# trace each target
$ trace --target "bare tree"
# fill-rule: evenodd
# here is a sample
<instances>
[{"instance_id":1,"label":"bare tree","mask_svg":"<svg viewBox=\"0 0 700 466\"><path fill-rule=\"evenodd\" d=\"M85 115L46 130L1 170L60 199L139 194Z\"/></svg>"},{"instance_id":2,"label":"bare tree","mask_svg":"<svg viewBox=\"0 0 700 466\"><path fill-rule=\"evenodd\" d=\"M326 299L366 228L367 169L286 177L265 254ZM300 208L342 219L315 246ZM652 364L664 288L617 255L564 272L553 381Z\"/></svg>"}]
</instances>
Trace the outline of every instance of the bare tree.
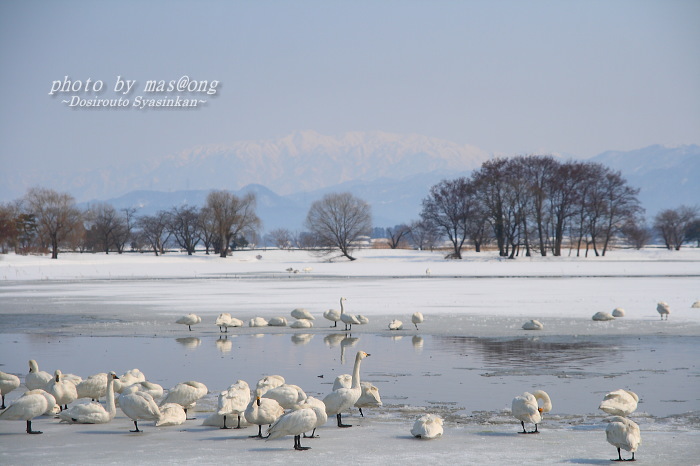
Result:
<instances>
[{"instance_id":1,"label":"bare tree","mask_svg":"<svg viewBox=\"0 0 700 466\"><path fill-rule=\"evenodd\" d=\"M140 238L149 245L155 255L164 254L164 248L170 236L168 228L170 220L170 214L165 211L160 211L152 216L143 216L138 218L136 223L140 230Z\"/></svg>"},{"instance_id":2,"label":"bare tree","mask_svg":"<svg viewBox=\"0 0 700 466\"><path fill-rule=\"evenodd\" d=\"M217 226L213 211L210 208L206 207L201 208L198 219L198 224L199 238L204 246L206 255L209 255L210 251L217 242Z\"/></svg>"},{"instance_id":3,"label":"bare tree","mask_svg":"<svg viewBox=\"0 0 700 466\"><path fill-rule=\"evenodd\" d=\"M415 220L411 222L409 236L414 247L420 250L428 249L432 251L436 247L442 236L437 226L424 220Z\"/></svg>"},{"instance_id":4,"label":"bare tree","mask_svg":"<svg viewBox=\"0 0 700 466\"><path fill-rule=\"evenodd\" d=\"M169 219L168 229L169 229L176 242L181 248L186 250L188 255L192 255L195 251L195 249L200 240L200 230L199 211L196 207L190 206L184 206L182 207L174 207L169 213L168 219Z\"/></svg>"},{"instance_id":5,"label":"bare tree","mask_svg":"<svg viewBox=\"0 0 700 466\"><path fill-rule=\"evenodd\" d=\"M388 243L391 249L396 249L400 245L402 240L408 237L410 233L410 229L406 224L401 224L391 228L386 228L387 236L388 234L389 243Z\"/></svg>"},{"instance_id":6,"label":"bare tree","mask_svg":"<svg viewBox=\"0 0 700 466\"><path fill-rule=\"evenodd\" d=\"M119 251L117 244L125 234L127 227L127 222L112 205L104 203L99 203L91 206L85 214L86 220L91 223L91 229L94 229L95 234L99 247L108 255L111 247L115 247Z\"/></svg>"},{"instance_id":7,"label":"bare tree","mask_svg":"<svg viewBox=\"0 0 700 466\"><path fill-rule=\"evenodd\" d=\"M292 246L294 241L292 233L288 229L282 228L277 228L268 233L268 236L270 240L277 248L282 249L290 249Z\"/></svg>"},{"instance_id":8,"label":"bare tree","mask_svg":"<svg viewBox=\"0 0 700 466\"><path fill-rule=\"evenodd\" d=\"M640 216L637 218L631 218L621 227L621 233L626 240L636 249L641 249L653 238L650 230L647 225L644 224L644 220Z\"/></svg>"},{"instance_id":9,"label":"bare tree","mask_svg":"<svg viewBox=\"0 0 700 466\"><path fill-rule=\"evenodd\" d=\"M354 244L360 236L368 234L371 230L371 208L366 202L348 193L332 193L326 195L320 200L314 202L310 208L305 221L306 226L319 240L326 253L330 253L337 248L348 260L356 260L351 254L354 248Z\"/></svg>"},{"instance_id":10,"label":"bare tree","mask_svg":"<svg viewBox=\"0 0 700 466\"><path fill-rule=\"evenodd\" d=\"M700 209L696 207L681 206L676 209L668 209L657 214L654 220L654 227L660 234L667 248L670 249L680 250L683 243L689 239L689 235L693 222L697 222Z\"/></svg>"},{"instance_id":11,"label":"bare tree","mask_svg":"<svg viewBox=\"0 0 700 466\"><path fill-rule=\"evenodd\" d=\"M217 233L220 243L219 251L220 257L225 258L227 256L231 240L238 237L247 231L252 231L259 227L261 223L255 212L256 197L254 193L249 193L240 198L227 191L211 191L207 197L206 205L212 212L216 227Z\"/></svg>"},{"instance_id":12,"label":"bare tree","mask_svg":"<svg viewBox=\"0 0 700 466\"><path fill-rule=\"evenodd\" d=\"M25 197L30 214L36 219L37 229L40 238L50 246L52 259L58 259L59 246L63 240L70 236L81 220L81 214L75 203L74 198L69 194L42 188L31 188Z\"/></svg>"}]
</instances>

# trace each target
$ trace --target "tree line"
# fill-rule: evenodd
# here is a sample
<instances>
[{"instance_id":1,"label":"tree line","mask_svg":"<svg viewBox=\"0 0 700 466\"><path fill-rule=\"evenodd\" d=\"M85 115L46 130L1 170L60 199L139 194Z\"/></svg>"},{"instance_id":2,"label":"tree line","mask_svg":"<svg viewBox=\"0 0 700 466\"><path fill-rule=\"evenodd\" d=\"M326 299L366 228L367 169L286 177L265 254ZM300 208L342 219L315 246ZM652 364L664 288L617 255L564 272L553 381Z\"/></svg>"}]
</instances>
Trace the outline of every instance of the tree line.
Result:
<instances>
[{"instance_id":1,"label":"tree line","mask_svg":"<svg viewBox=\"0 0 700 466\"><path fill-rule=\"evenodd\" d=\"M467 244L478 252L486 245L496 247L503 258L534 254L560 256L564 247L586 254L604 255L620 239L637 248L644 247L657 232L667 248L678 250L686 241L700 241L699 207L682 207L664 210L655 216L652 229L644 224L643 210L637 197L639 190L628 185L621 173L597 163L574 161L561 162L550 156L533 156L489 160L469 176L443 180L431 187L423 201L419 219L389 228L373 228L370 204L349 193L332 193L313 203L304 222L305 231L295 234L281 227L270 232L261 240L280 248L305 248L323 254L337 253L353 261L353 251L363 236L383 237L389 248L410 246L419 249L434 249L447 242L451 245L449 257L460 259ZM138 215L135 208L117 209L106 203L93 204L81 211L70 194L32 187L22 199L0 205L0 248L4 254L11 249L18 253L49 252L56 259L60 249L87 252L121 253L127 250L151 251L158 256L174 245L192 255L198 247L225 258L233 250L258 242L261 222L255 211L256 199L252 193L239 197L225 190L211 190L203 207L178 206L149 215Z\"/></svg>"}]
</instances>

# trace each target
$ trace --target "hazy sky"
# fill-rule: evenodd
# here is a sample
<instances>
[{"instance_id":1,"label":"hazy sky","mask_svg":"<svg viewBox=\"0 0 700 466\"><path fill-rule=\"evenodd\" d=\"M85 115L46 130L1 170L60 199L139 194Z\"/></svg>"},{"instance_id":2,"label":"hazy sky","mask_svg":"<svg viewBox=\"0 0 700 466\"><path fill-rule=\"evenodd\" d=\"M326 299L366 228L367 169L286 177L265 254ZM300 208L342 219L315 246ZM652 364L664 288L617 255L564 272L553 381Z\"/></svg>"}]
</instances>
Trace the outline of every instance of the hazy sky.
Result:
<instances>
[{"instance_id":1,"label":"hazy sky","mask_svg":"<svg viewBox=\"0 0 700 466\"><path fill-rule=\"evenodd\" d=\"M657 143L700 143L700 0L623 1L316 1L99 1L0 1L1 116L0 139L2 170L20 170L56 164L97 168L122 161L131 163L178 152L197 145L279 137L296 130L314 130L327 135L359 130L416 133L472 145L495 153L555 152L587 157L609 149L630 150ZM103 80L102 98L113 98L117 76L138 81L128 98L142 95L146 80L176 80L183 76L220 83L215 96L206 96L206 106L195 110L71 109L60 100L74 96L94 97L93 93L73 92L49 96L53 80Z\"/></svg>"}]
</instances>

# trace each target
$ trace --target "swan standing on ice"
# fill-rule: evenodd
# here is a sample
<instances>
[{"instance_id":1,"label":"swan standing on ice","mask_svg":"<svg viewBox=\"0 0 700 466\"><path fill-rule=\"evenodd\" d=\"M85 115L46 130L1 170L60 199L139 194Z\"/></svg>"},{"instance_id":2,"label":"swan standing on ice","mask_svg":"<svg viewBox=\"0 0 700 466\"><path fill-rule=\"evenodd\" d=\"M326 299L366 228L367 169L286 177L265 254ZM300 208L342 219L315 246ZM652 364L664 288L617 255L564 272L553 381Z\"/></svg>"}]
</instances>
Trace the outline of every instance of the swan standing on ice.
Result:
<instances>
[{"instance_id":1,"label":"swan standing on ice","mask_svg":"<svg viewBox=\"0 0 700 466\"><path fill-rule=\"evenodd\" d=\"M142 432L138 427L137 420L158 421L161 416L160 408L148 393L138 391L138 387L134 384L125 389L119 398L119 404L121 409L126 416L133 420L135 429L129 432Z\"/></svg>"},{"instance_id":2,"label":"swan standing on ice","mask_svg":"<svg viewBox=\"0 0 700 466\"><path fill-rule=\"evenodd\" d=\"M238 380L236 383L231 385L228 390L223 391L219 394L218 403L218 414L223 416L223 425L222 429L229 429L226 425L226 419L227 415L237 415L238 419L238 423L236 429L240 429L241 415L244 413L250 402L251 396L249 384L242 380Z\"/></svg>"},{"instance_id":3,"label":"swan standing on ice","mask_svg":"<svg viewBox=\"0 0 700 466\"><path fill-rule=\"evenodd\" d=\"M194 408L198 400L206 395L208 391L207 387L202 383L195 381L188 381L178 384L169 390L167 394L160 403L161 406L167 403L176 403L181 405L184 409L185 413L187 413L188 409Z\"/></svg>"},{"instance_id":4,"label":"swan standing on ice","mask_svg":"<svg viewBox=\"0 0 700 466\"><path fill-rule=\"evenodd\" d=\"M316 412L313 406L306 405L310 407L305 407L288 412L277 419L268 429L268 440L279 438L288 435L294 435L294 450L307 450L311 447L302 447L300 443L301 434L305 432L310 431L315 427L317 420Z\"/></svg>"},{"instance_id":5,"label":"swan standing on ice","mask_svg":"<svg viewBox=\"0 0 700 466\"><path fill-rule=\"evenodd\" d=\"M106 398L106 405L104 408L99 402L94 402L83 404L77 404L68 409L61 412L59 416L63 422L86 424L101 424L110 422L116 416L116 410L114 392L114 381L118 378L115 372L110 372L107 377Z\"/></svg>"},{"instance_id":6,"label":"swan standing on ice","mask_svg":"<svg viewBox=\"0 0 700 466\"><path fill-rule=\"evenodd\" d=\"M43 414L56 404L54 397L49 393L41 389L34 389L26 392L4 411L0 415L0 420L26 420L26 432L29 434L40 434L43 432L32 430L31 422L33 418Z\"/></svg>"},{"instance_id":7,"label":"swan standing on ice","mask_svg":"<svg viewBox=\"0 0 700 466\"><path fill-rule=\"evenodd\" d=\"M411 434L415 437L423 439L433 439L442 436L443 432L443 419L434 414L424 414L416 420L411 430Z\"/></svg>"},{"instance_id":8,"label":"swan standing on ice","mask_svg":"<svg viewBox=\"0 0 700 466\"><path fill-rule=\"evenodd\" d=\"M296 319L298 319L315 320L314 316L307 310L303 308L297 308L291 311L291 316Z\"/></svg>"},{"instance_id":9,"label":"swan standing on ice","mask_svg":"<svg viewBox=\"0 0 700 466\"><path fill-rule=\"evenodd\" d=\"M360 323L356 316L351 314L346 313L343 306L342 301L347 300L343 298L341 302L341 310L340 319L345 325L345 331L351 330L353 324L359 325Z\"/></svg>"},{"instance_id":10,"label":"swan standing on ice","mask_svg":"<svg viewBox=\"0 0 700 466\"><path fill-rule=\"evenodd\" d=\"M52 375L44 371L40 371L37 362L34 360L29 360L29 373L25 377L25 385L28 390L40 389L44 389L48 383L53 379Z\"/></svg>"},{"instance_id":11,"label":"swan standing on ice","mask_svg":"<svg viewBox=\"0 0 700 466\"><path fill-rule=\"evenodd\" d=\"M258 434L250 437L253 438L263 438L261 430L263 424L270 425L275 422L278 418L284 414L284 409L276 400L269 398L261 398L259 390L256 390L256 398L249 404L244 413L246 421L252 424L259 426Z\"/></svg>"},{"instance_id":12,"label":"swan standing on ice","mask_svg":"<svg viewBox=\"0 0 700 466\"><path fill-rule=\"evenodd\" d=\"M326 407L322 400L320 400L311 396L306 398L303 402L298 405L299 408L304 408L308 407L314 410L316 417L316 421L312 433L308 437L305 432L303 435L304 438L318 438L315 435L315 430L326 423L328 419L326 412Z\"/></svg>"},{"instance_id":13,"label":"swan standing on ice","mask_svg":"<svg viewBox=\"0 0 700 466\"><path fill-rule=\"evenodd\" d=\"M533 319L523 324L522 329L527 330L542 330L544 326L543 325L540 321L536 320Z\"/></svg>"},{"instance_id":14,"label":"swan standing on ice","mask_svg":"<svg viewBox=\"0 0 700 466\"><path fill-rule=\"evenodd\" d=\"M47 384L46 389L47 392L54 396L56 403L64 409L67 409L67 404L71 403L77 399L78 395L76 385L75 385L69 381L63 380L63 375L61 371L57 369L54 374L54 378Z\"/></svg>"},{"instance_id":15,"label":"swan standing on ice","mask_svg":"<svg viewBox=\"0 0 700 466\"><path fill-rule=\"evenodd\" d=\"M232 317L230 313L221 313L217 318L215 322L215 325L219 326L220 332L228 332L228 328L231 321Z\"/></svg>"},{"instance_id":16,"label":"swan standing on ice","mask_svg":"<svg viewBox=\"0 0 700 466\"><path fill-rule=\"evenodd\" d=\"M659 302L657 305L657 312L660 314L661 320L664 320L664 316L666 316L666 320L668 320L668 317L671 311L670 312L670 307L668 303L664 302Z\"/></svg>"},{"instance_id":17,"label":"swan standing on ice","mask_svg":"<svg viewBox=\"0 0 700 466\"><path fill-rule=\"evenodd\" d=\"M599 409L614 416L624 416L628 415L636 410L639 399L638 395L630 390L619 389L614 391L607 393L599 406Z\"/></svg>"},{"instance_id":18,"label":"swan standing on ice","mask_svg":"<svg viewBox=\"0 0 700 466\"><path fill-rule=\"evenodd\" d=\"M340 304L341 310L333 309L329 309L323 313L323 317L335 323L330 327L337 327L337 322L341 319L341 315L343 312L343 302L347 299L341 296L340 300Z\"/></svg>"},{"instance_id":19,"label":"swan standing on ice","mask_svg":"<svg viewBox=\"0 0 700 466\"><path fill-rule=\"evenodd\" d=\"M415 325L416 329L417 331L418 329L418 325L416 324L423 323L424 319L423 314L420 312L414 312L411 317L411 322Z\"/></svg>"},{"instance_id":20,"label":"swan standing on ice","mask_svg":"<svg viewBox=\"0 0 700 466\"><path fill-rule=\"evenodd\" d=\"M354 406L359 409L360 416L364 417L362 408L383 406L378 388L369 382L362 381L360 385L362 392L360 397ZM333 391L341 388L350 388L352 383L352 376L348 374L343 374L336 377L333 387Z\"/></svg>"},{"instance_id":21,"label":"swan standing on ice","mask_svg":"<svg viewBox=\"0 0 700 466\"><path fill-rule=\"evenodd\" d=\"M352 425L342 424L342 412L351 408L358 400L362 393L360 375L360 366L362 359L371 355L363 351L358 351L355 360L352 378L352 384L351 388L340 388L333 391L322 400L326 406L326 413L329 415L336 415L338 427L350 427Z\"/></svg>"},{"instance_id":22,"label":"swan standing on ice","mask_svg":"<svg viewBox=\"0 0 700 466\"><path fill-rule=\"evenodd\" d=\"M194 325L201 323L202 320L201 317L193 313L191 313L177 319L176 322L178 324L187 325L189 330L192 331L191 326Z\"/></svg>"},{"instance_id":23,"label":"swan standing on ice","mask_svg":"<svg viewBox=\"0 0 700 466\"><path fill-rule=\"evenodd\" d=\"M542 390L537 390L532 393L526 392L521 395L514 398L512 402L512 413L515 418L521 421L524 434L538 433L537 424L541 422L541 414L551 411L552 407L551 400L547 393ZM525 422L532 423L535 425L534 431L526 431L525 426ZM542 407L538 406L538 400L542 401Z\"/></svg>"},{"instance_id":24,"label":"swan standing on ice","mask_svg":"<svg viewBox=\"0 0 700 466\"><path fill-rule=\"evenodd\" d=\"M12 391L19 387L20 383L20 379L17 376L0 371L0 393L2 401L2 406L1 404L0 409L6 409L5 400L5 396Z\"/></svg>"},{"instance_id":25,"label":"swan standing on ice","mask_svg":"<svg viewBox=\"0 0 700 466\"><path fill-rule=\"evenodd\" d=\"M611 461L635 461L634 455L641 441L641 436L639 426L634 422L626 418L619 416L614 416L605 420L609 423L606 429L606 437L608 442L617 448L618 458ZM621 448L633 454L630 460L623 460L621 456Z\"/></svg>"}]
</instances>

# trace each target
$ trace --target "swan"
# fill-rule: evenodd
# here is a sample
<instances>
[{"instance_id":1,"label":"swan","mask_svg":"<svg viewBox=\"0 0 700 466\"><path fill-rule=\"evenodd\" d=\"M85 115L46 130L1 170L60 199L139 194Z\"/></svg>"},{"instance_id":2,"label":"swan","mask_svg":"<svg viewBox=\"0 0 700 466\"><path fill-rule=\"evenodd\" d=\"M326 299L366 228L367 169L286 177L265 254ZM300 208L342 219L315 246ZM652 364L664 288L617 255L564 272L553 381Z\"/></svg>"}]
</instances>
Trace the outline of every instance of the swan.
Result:
<instances>
[{"instance_id":1,"label":"swan","mask_svg":"<svg viewBox=\"0 0 700 466\"><path fill-rule=\"evenodd\" d=\"M326 423L328 419L326 412L326 407L322 400L320 400L311 396L298 405L299 408L304 408L308 407L314 410L316 417L316 422L313 429L312 433L308 437L305 432L303 435L304 438L318 438L315 435L315 430Z\"/></svg>"},{"instance_id":2,"label":"swan","mask_svg":"<svg viewBox=\"0 0 700 466\"><path fill-rule=\"evenodd\" d=\"M228 332L228 328L231 321L232 317L230 313L221 313L217 318L215 322L215 325L219 326L220 332Z\"/></svg>"},{"instance_id":3,"label":"swan","mask_svg":"<svg viewBox=\"0 0 700 466\"><path fill-rule=\"evenodd\" d=\"M291 311L291 316L296 319L300 319L315 320L314 316L307 310L303 308L297 308Z\"/></svg>"},{"instance_id":4,"label":"swan","mask_svg":"<svg viewBox=\"0 0 700 466\"><path fill-rule=\"evenodd\" d=\"M310 431L315 427L317 420L316 412L312 406L306 405L310 407L305 407L291 411L279 417L268 429L268 440L279 438L288 435L294 435L294 450L307 450L311 447L302 447L300 443L301 434L305 432Z\"/></svg>"},{"instance_id":5,"label":"swan","mask_svg":"<svg viewBox=\"0 0 700 466\"><path fill-rule=\"evenodd\" d=\"M268 326L268 324L267 320L262 317L255 317L249 321L249 327L263 327Z\"/></svg>"},{"instance_id":6,"label":"swan","mask_svg":"<svg viewBox=\"0 0 700 466\"><path fill-rule=\"evenodd\" d=\"M671 311L670 312L670 307L668 303L664 302L659 302L657 305L657 311L660 315L661 316L661 320L664 320L664 316L666 316L666 320L668 320L668 317Z\"/></svg>"},{"instance_id":7,"label":"swan","mask_svg":"<svg viewBox=\"0 0 700 466\"><path fill-rule=\"evenodd\" d=\"M369 319L365 316L360 314L357 314L356 317L360 325L365 325L369 323Z\"/></svg>"},{"instance_id":8,"label":"swan","mask_svg":"<svg viewBox=\"0 0 700 466\"><path fill-rule=\"evenodd\" d=\"M187 410L193 408L198 400L207 394L208 390L205 384L195 381L189 381L178 384L169 390L167 395L160 401L160 407L167 403L176 403L182 405L186 414Z\"/></svg>"},{"instance_id":9,"label":"swan","mask_svg":"<svg viewBox=\"0 0 700 466\"><path fill-rule=\"evenodd\" d=\"M138 390L149 394L155 399L163 397L164 392L163 387L159 384L148 381L143 381L138 383Z\"/></svg>"},{"instance_id":10,"label":"swan","mask_svg":"<svg viewBox=\"0 0 700 466\"><path fill-rule=\"evenodd\" d=\"M337 327L337 322L341 319L341 315L343 312L343 302L347 299L341 296L340 301L341 310L333 309L329 309L323 313L323 317L335 323L330 327Z\"/></svg>"},{"instance_id":11,"label":"swan","mask_svg":"<svg viewBox=\"0 0 700 466\"><path fill-rule=\"evenodd\" d=\"M242 327L244 326L244 322L238 318L232 317L229 325L227 326L232 327Z\"/></svg>"},{"instance_id":12,"label":"swan","mask_svg":"<svg viewBox=\"0 0 700 466\"><path fill-rule=\"evenodd\" d=\"M600 312L596 312L592 317L592 320L597 321L608 321L613 320L616 318L609 313L601 311L598 311Z\"/></svg>"},{"instance_id":13,"label":"swan","mask_svg":"<svg viewBox=\"0 0 700 466\"><path fill-rule=\"evenodd\" d=\"M352 377L352 383L351 388L340 388L333 391L322 400L326 406L326 413L329 415L336 414L337 422L338 427L351 427L342 423L342 412L349 409L357 402L361 395L360 365L362 360L371 355L363 351L358 351L356 355Z\"/></svg>"},{"instance_id":14,"label":"swan","mask_svg":"<svg viewBox=\"0 0 700 466\"><path fill-rule=\"evenodd\" d=\"M542 330L544 326L540 321L536 320L532 320L528 321L522 325L522 329L527 330Z\"/></svg>"},{"instance_id":15,"label":"swan","mask_svg":"<svg viewBox=\"0 0 700 466\"><path fill-rule=\"evenodd\" d=\"M101 424L110 422L116 416L116 410L114 392L114 381L118 378L115 372L110 372L107 376L106 399L106 406L103 407L100 403L94 402L83 404L77 404L68 409L61 412L59 416L63 422L85 424Z\"/></svg>"},{"instance_id":16,"label":"swan","mask_svg":"<svg viewBox=\"0 0 700 466\"><path fill-rule=\"evenodd\" d=\"M514 398L512 402L512 413L515 418L521 421L523 429L523 433L538 433L537 424L541 422L541 414L551 411L552 407L551 400L547 393L541 390L537 390L532 393L526 392L521 395ZM525 428L524 422L535 424L535 430L528 432ZM543 402L541 407L538 406L538 399Z\"/></svg>"},{"instance_id":17,"label":"swan","mask_svg":"<svg viewBox=\"0 0 700 466\"><path fill-rule=\"evenodd\" d=\"M241 429L240 425L241 417L250 402L251 394L249 385L244 380L239 380L230 386L228 390L223 391L219 394L218 403L218 414L223 416L223 425L222 429L229 429L226 425L226 419L227 415L237 415L238 419L238 423L236 429Z\"/></svg>"},{"instance_id":18,"label":"swan","mask_svg":"<svg viewBox=\"0 0 700 466\"><path fill-rule=\"evenodd\" d=\"M634 422L626 418L619 416L613 416L605 421L609 423L606 429L606 437L608 442L617 448L618 455L618 459L612 461L635 461L634 454L641 442L641 436L639 426ZM632 457L628 460L623 460L621 456L621 448L632 453Z\"/></svg>"},{"instance_id":19,"label":"swan","mask_svg":"<svg viewBox=\"0 0 700 466\"><path fill-rule=\"evenodd\" d=\"M256 387L256 393L260 396L264 395L268 390L286 384L284 377L279 375L270 375L264 377L257 382Z\"/></svg>"},{"instance_id":20,"label":"swan","mask_svg":"<svg viewBox=\"0 0 700 466\"><path fill-rule=\"evenodd\" d=\"M176 403L167 403L159 408L161 415L155 423L155 427L164 427L168 426L181 425L187 420L185 411L183 407Z\"/></svg>"},{"instance_id":21,"label":"swan","mask_svg":"<svg viewBox=\"0 0 700 466\"><path fill-rule=\"evenodd\" d=\"M638 395L630 390L619 389L614 391L607 393L599 406L599 409L614 416L625 416L635 411L636 410L639 399Z\"/></svg>"},{"instance_id":22,"label":"swan","mask_svg":"<svg viewBox=\"0 0 700 466\"><path fill-rule=\"evenodd\" d=\"M134 368L126 372L120 377L115 381L115 390L117 393L121 393L128 387L132 385L146 381L145 375L138 369Z\"/></svg>"},{"instance_id":23,"label":"swan","mask_svg":"<svg viewBox=\"0 0 700 466\"><path fill-rule=\"evenodd\" d=\"M443 419L437 415L433 414L424 414L416 420L411 430L411 434L415 437L423 439L433 439L442 436L443 432Z\"/></svg>"},{"instance_id":24,"label":"swan","mask_svg":"<svg viewBox=\"0 0 700 466\"><path fill-rule=\"evenodd\" d=\"M107 373L98 373L88 377L79 383L76 387L78 395L78 398L89 398L94 401L96 401L100 398L105 396L108 388L109 378Z\"/></svg>"},{"instance_id":25,"label":"swan","mask_svg":"<svg viewBox=\"0 0 700 466\"><path fill-rule=\"evenodd\" d=\"M40 389L44 389L48 383L53 379L52 375L44 371L40 371L37 362L34 360L29 360L29 373L25 377L25 385L28 390Z\"/></svg>"},{"instance_id":26,"label":"swan","mask_svg":"<svg viewBox=\"0 0 700 466\"><path fill-rule=\"evenodd\" d=\"M416 329L418 329L418 325L416 324L423 323L424 319L424 315L420 312L414 312L411 317L411 322L415 325Z\"/></svg>"},{"instance_id":27,"label":"swan","mask_svg":"<svg viewBox=\"0 0 700 466\"><path fill-rule=\"evenodd\" d=\"M362 381L360 385L362 392L360 397L354 406L359 409L360 415L364 417L362 410L362 408L382 406L382 403L378 388L371 383ZM343 374L336 377L333 387L333 391L341 388L350 388L352 383L352 376L348 374Z\"/></svg>"},{"instance_id":28,"label":"swan","mask_svg":"<svg viewBox=\"0 0 700 466\"><path fill-rule=\"evenodd\" d=\"M158 421L161 416L160 410L158 406L151 396L147 393L138 391L138 387L134 384L125 389L119 398L119 404L121 409L126 416L133 420L135 429L129 432L143 432L138 428L137 421L139 420Z\"/></svg>"},{"instance_id":29,"label":"swan","mask_svg":"<svg viewBox=\"0 0 700 466\"><path fill-rule=\"evenodd\" d=\"M0 371L0 391L2 402L0 409L6 409L5 400L5 396L12 391L19 387L20 383L20 379L15 375L3 372Z\"/></svg>"},{"instance_id":30,"label":"swan","mask_svg":"<svg viewBox=\"0 0 700 466\"><path fill-rule=\"evenodd\" d=\"M389 330L401 330L403 329L403 325L402 321L395 319L391 321L388 326Z\"/></svg>"},{"instance_id":31,"label":"swan","mask_svg":"<svg viewBox=\"0 0 700 466\"><path fill-rule=\"evenodd\" d=\"M294 329L303 328L312 328L313 326L313 322L309 320L304 319L300 319L298 320L297 320L291 324L290 323L290 328L296 328Z\"/></svg>"},{"instance_id":32,"label":"swan","mask_svg":"<svg viewBox=\"0 0 700 466\"><path fill-rule=\"evenodd\" d=\"M615 317L625 317L625 312L623 308L617 307L612 312L612 316Z\"/></svg>"},{"instance_id":33,"label":"swan","mask_svg":"<svg viewBox=\"0 0 700 466\"><path fill-rule=\"evenodd\" d=\"M341 300L341 310L340 319L345 325L345 331L351 330L353 324L359 325L360 323L355 315L349 314L344 311L344 307ZM343 299L343 301L345 300L347 299Z\"/></svg>"},{"instance_id":34,"label":"swan","mask_svg":"<svg viewBox=\"0 0 700 466\"><path fill-rule=\"evenodd\" d=\"M29 434L41 434L42 432L33 430L31 425L32 419L43 414L56 404L54 397L49 393L41 389L34 389L26 392L4 411L0 415L0 420L26 420L26 432Z\"/></svg>"},{"instance_id":35,"label":"swan","mask_svg":"<svg viewBox=\"0 0 700 466\"><path fill-rule=\"evenodd\" d=\"M244 413L244 416L247 422L259 426L258 434L250 438L263 438L261 429L263 424L270 425L275 422L278 418L284 414L284 409L276 400L269 398L261 398L259 390L256 390L256 398L249 404Z\"/></svg>"},{"instance_id":36,"label":"swan","mask_svg":"<svg viewBox=\"0 0 700 466\"><path fill-rule=\"evenodd\" d=\"M201 317L193 313L186 314L188 315L183 316L176 320L176 323L179 324L187 325L189 330L192 331L191 326L197 324L201 323L202 320Z\"/></svg>"},{"instance_id":37,"label":"swan","mask_svg":"<svg viewBox=\"0 0 700 466\"><path fill-rule=\"evenodd\" d=\"M273 399L279 403L284 409L291 409L298 404L304 401L307 397L306 393L299 386L290 384L284 384L268 390L261 396L264 398L268 398Z\"/></svg>"},{"instance_id":38,"label":"swan","mask_svg":"<svg viewBox=\"0 0 700 466\"><path fill-rule=\"evenodd\" d=\"M700 300L696 301L691 305L691 308L700 308Z\"/></svg>"},{"instance_id":39,"label":"swan","mask_svg":"<svg viewBox=\"0 0 700 466\"><path fill-rule=\"evenodd\" d=\"M268 325L271 326L279 326L283 327L287 326L288 323L286 318L282 317L274 317L269 320Z\"/></svg>"},{"instance_id":40,"label":"swan","mask_svg":"<svg viewBox=\"0 0 700 466\"><path fill-rule=\"evenodd\" d=\"M57 404L67 410L67 404L71 403L77 399L78 395L76 385L68 381L63 380L63 375L61 371L57 369L54 374L54 378L47 384L46 389L47 392L54 396Z\"/></svg>"}]
</instances>

